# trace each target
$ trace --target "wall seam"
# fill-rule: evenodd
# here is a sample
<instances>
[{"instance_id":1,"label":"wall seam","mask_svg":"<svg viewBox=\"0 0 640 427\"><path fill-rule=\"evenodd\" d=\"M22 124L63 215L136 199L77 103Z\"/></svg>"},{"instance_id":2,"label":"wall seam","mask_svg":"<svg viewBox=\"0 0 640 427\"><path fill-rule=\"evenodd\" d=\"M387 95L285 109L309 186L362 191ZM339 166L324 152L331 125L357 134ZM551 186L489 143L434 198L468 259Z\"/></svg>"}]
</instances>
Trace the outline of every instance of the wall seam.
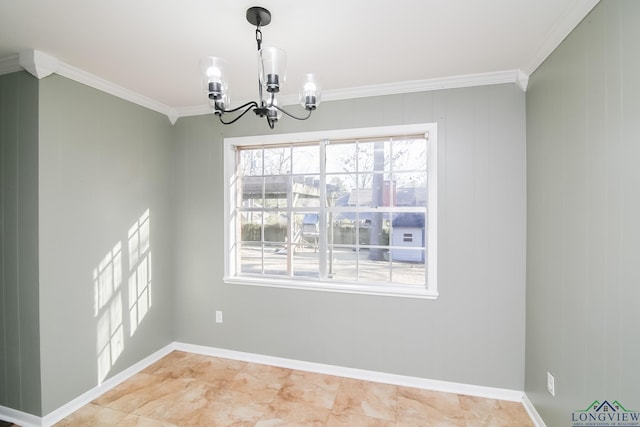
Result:
<instances>
[{"instance_id":1,"label":"wall seam","mask_svg":"<svg viewBox=\"0 0 640 427\"><path fill-rule=\"evenodd\" d=\"M22 371L22 337L20 317L21 313L20 292L20 228L20 154L19 150L21 137L20 136L20 121L21 113L20 106L21 84L20 74L18 77L16 107L17 114L16 117L16 179L16 268L16 282L17 290L16 294L17 298L18 334L17 338L18 342L18 369L19 391L19 407L23 410L23 394Z\"/></svg>"},{"instance_id":2,"label":"wall seam","mask_svg":"<svg viewBox=\"0 0 640 427\"><path fill-rule=\"evenodd\" d=\"M3 325L2 338L3 365L1 368L4 372L4 384L1 385L5 395L7 394L7 374L6 329L6 316L5 277L5 261L4 238L0 243L3 248L2 253L2 257L0 260L0 265L2 268L2 274L0 278L0 283L2 291L2 307ZM2 200L1 207L2 205L2 212L0 212L0 221L1 235L4 236L5 227L4 226L4 186L0 186L0 197ZM4 143L4 135L0 135L0 150L2 150L2 155L0 155L0 159L4 159L5 144ZM1 129L5 130L5 117L4 112L0 118L2 125ZM2 86L6 84L3 79ZM1 98L0 102L4 102ZM0 184L2 180L0 176Z\"/></svg>"}]
</instances>

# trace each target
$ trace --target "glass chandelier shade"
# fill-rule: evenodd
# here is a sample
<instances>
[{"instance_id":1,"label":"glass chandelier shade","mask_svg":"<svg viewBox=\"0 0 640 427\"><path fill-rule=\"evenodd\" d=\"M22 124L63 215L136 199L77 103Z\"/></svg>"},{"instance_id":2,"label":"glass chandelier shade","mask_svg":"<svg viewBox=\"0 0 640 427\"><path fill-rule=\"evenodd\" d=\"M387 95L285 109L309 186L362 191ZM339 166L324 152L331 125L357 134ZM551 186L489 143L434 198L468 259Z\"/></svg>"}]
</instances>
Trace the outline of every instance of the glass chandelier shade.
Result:
<instances>
[{"instance_id":1,"label":"glass chandelier shade","mask_svg":"<svg viewBox=\"0 0 640 427\"><path fill-rule=\"evenodd\" d=\"M284 50L274 47L264 47L258 52L258 56L260 68L260 82L268 93L276 93L280 91L280 85L286 81L286 53Z\"/></svg>"},{"instance_id":2,"label":"glass chandelier shade","mask_svg":"<svg viewBox=\"0 0 640 427\"><path fill-rule=\"evenodd\" d=\"M216 57L206 57L201 60L200 65L203 78L203 86L208 96L210 102L214 108L218 107L224 109L227 104L228 106L228 82L226 73L227 63L224 59Z\"/></svg>"}]
</instances>

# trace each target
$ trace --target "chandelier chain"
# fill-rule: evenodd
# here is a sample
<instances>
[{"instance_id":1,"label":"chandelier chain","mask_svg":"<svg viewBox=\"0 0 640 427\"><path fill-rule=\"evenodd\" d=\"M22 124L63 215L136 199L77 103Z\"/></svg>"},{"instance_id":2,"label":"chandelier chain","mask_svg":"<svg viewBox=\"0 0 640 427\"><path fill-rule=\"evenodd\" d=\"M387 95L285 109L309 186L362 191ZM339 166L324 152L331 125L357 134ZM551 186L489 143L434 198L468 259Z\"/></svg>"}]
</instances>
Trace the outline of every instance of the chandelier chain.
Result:
<instances>
[{"instance_id":1,"label":"chandelier chain","mask_svg":"<svg viewBox=\"0 0 640 427\"><path fill-rule=\"evenodd\" d=\"M256 39L257 47L258 51L260 51L262 42L262 33L260 29L260 28L259 24L256 28Z\"/></svg>"}]
</instances>

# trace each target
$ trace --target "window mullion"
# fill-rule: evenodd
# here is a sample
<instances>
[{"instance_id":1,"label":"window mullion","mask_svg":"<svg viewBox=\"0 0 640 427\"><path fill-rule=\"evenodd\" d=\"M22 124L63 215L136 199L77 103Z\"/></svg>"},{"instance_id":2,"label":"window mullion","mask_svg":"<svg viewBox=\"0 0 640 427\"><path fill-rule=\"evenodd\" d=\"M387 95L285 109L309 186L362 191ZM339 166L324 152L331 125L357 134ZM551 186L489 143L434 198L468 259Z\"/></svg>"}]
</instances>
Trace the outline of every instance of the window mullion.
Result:
<instances>
[{"instance_id":1,"label":"window mullion","mask_svg":"<svg viewBox=\"0 0 640 427\"><path fill-rule=\"evenodd\" d=\"M318 220L319 218L318 241L319 273L320 279L324 280L328 277L327 254L328 246L327 241L328 231L328 226L332 226L332 224L327 225L327 215L326 166L326 152L325 148L328 141L327 139L320 141L319 153L320 151L320 182L319 195L320 199Z\"/></svg>"},{"instance_id":2,"label":"window mullion","mask_svg":"<svg viewBox=\"0 0 640 427\"><path fill-rule=\"evenodd\" d=\"M261 149L262 164L260 172L261 180L262 181L261 188L261 196L260 202L262 206L262 211L260 220L261 228L261 253L260 251L261 259L261 273L264 274L265 272L265 252L266 248L265 237L265 218L266 196L266 181L264 169L264 149Z\"/></svg>"},{"instance_id":3,"label":"window mullion","mask_svg":"<svg viewBox=\"0 0 640 427\"><path fill-rule=\"evenodd\" d=\"M295 219L293 211L294 196L293 189L294 189L292 173L293 166L291 163L287 176L288 184L286 213L287 211L287 235L288 247L286 257L287 255L287 275L290 277L294 277L293 264L294 253L296 249L295 232ZM292 159L292 147L288 145L289 155L289 159Z\"/></svg>"}]
</instances>

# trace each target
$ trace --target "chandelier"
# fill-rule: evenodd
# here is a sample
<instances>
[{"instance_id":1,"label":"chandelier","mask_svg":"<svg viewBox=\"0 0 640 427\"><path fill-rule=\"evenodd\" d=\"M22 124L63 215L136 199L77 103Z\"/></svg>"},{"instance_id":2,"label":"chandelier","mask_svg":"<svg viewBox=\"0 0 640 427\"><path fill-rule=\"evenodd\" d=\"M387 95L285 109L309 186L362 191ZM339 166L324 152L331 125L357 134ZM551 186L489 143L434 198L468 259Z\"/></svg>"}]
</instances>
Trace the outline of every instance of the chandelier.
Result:
<instances>
[{"instance_id":1,"label":"chandelier","mask_svg":"<svg viewBox=\"0 0 640 427\"><path fill-rule=\"evenodd\" d=\"M238 107L229 109L228 82L226 72L226 60L216 57L206 57L201 60L204 87L214 114L218 116L221 122L226 125L233 124L248 112L252 111L258 116L266 119L269 126L272 130L275 124L284 114L296 120L307 120L320 103L320 88L313 74L306 74L299 89L299 99L302 106L306 111L305 115L296 115L289 112L278 105L276 96L285 80L286 54L284 50L274 47L262 47L262 35L261 28L271 23L271 14L267 9L260 7L250 7L246 13L246 18L251 24L256 26L256 39L258 55L258 101L250 101ZM228 113L233 117L227 120L222 118Z\"/></svg>"}]
</instances>

